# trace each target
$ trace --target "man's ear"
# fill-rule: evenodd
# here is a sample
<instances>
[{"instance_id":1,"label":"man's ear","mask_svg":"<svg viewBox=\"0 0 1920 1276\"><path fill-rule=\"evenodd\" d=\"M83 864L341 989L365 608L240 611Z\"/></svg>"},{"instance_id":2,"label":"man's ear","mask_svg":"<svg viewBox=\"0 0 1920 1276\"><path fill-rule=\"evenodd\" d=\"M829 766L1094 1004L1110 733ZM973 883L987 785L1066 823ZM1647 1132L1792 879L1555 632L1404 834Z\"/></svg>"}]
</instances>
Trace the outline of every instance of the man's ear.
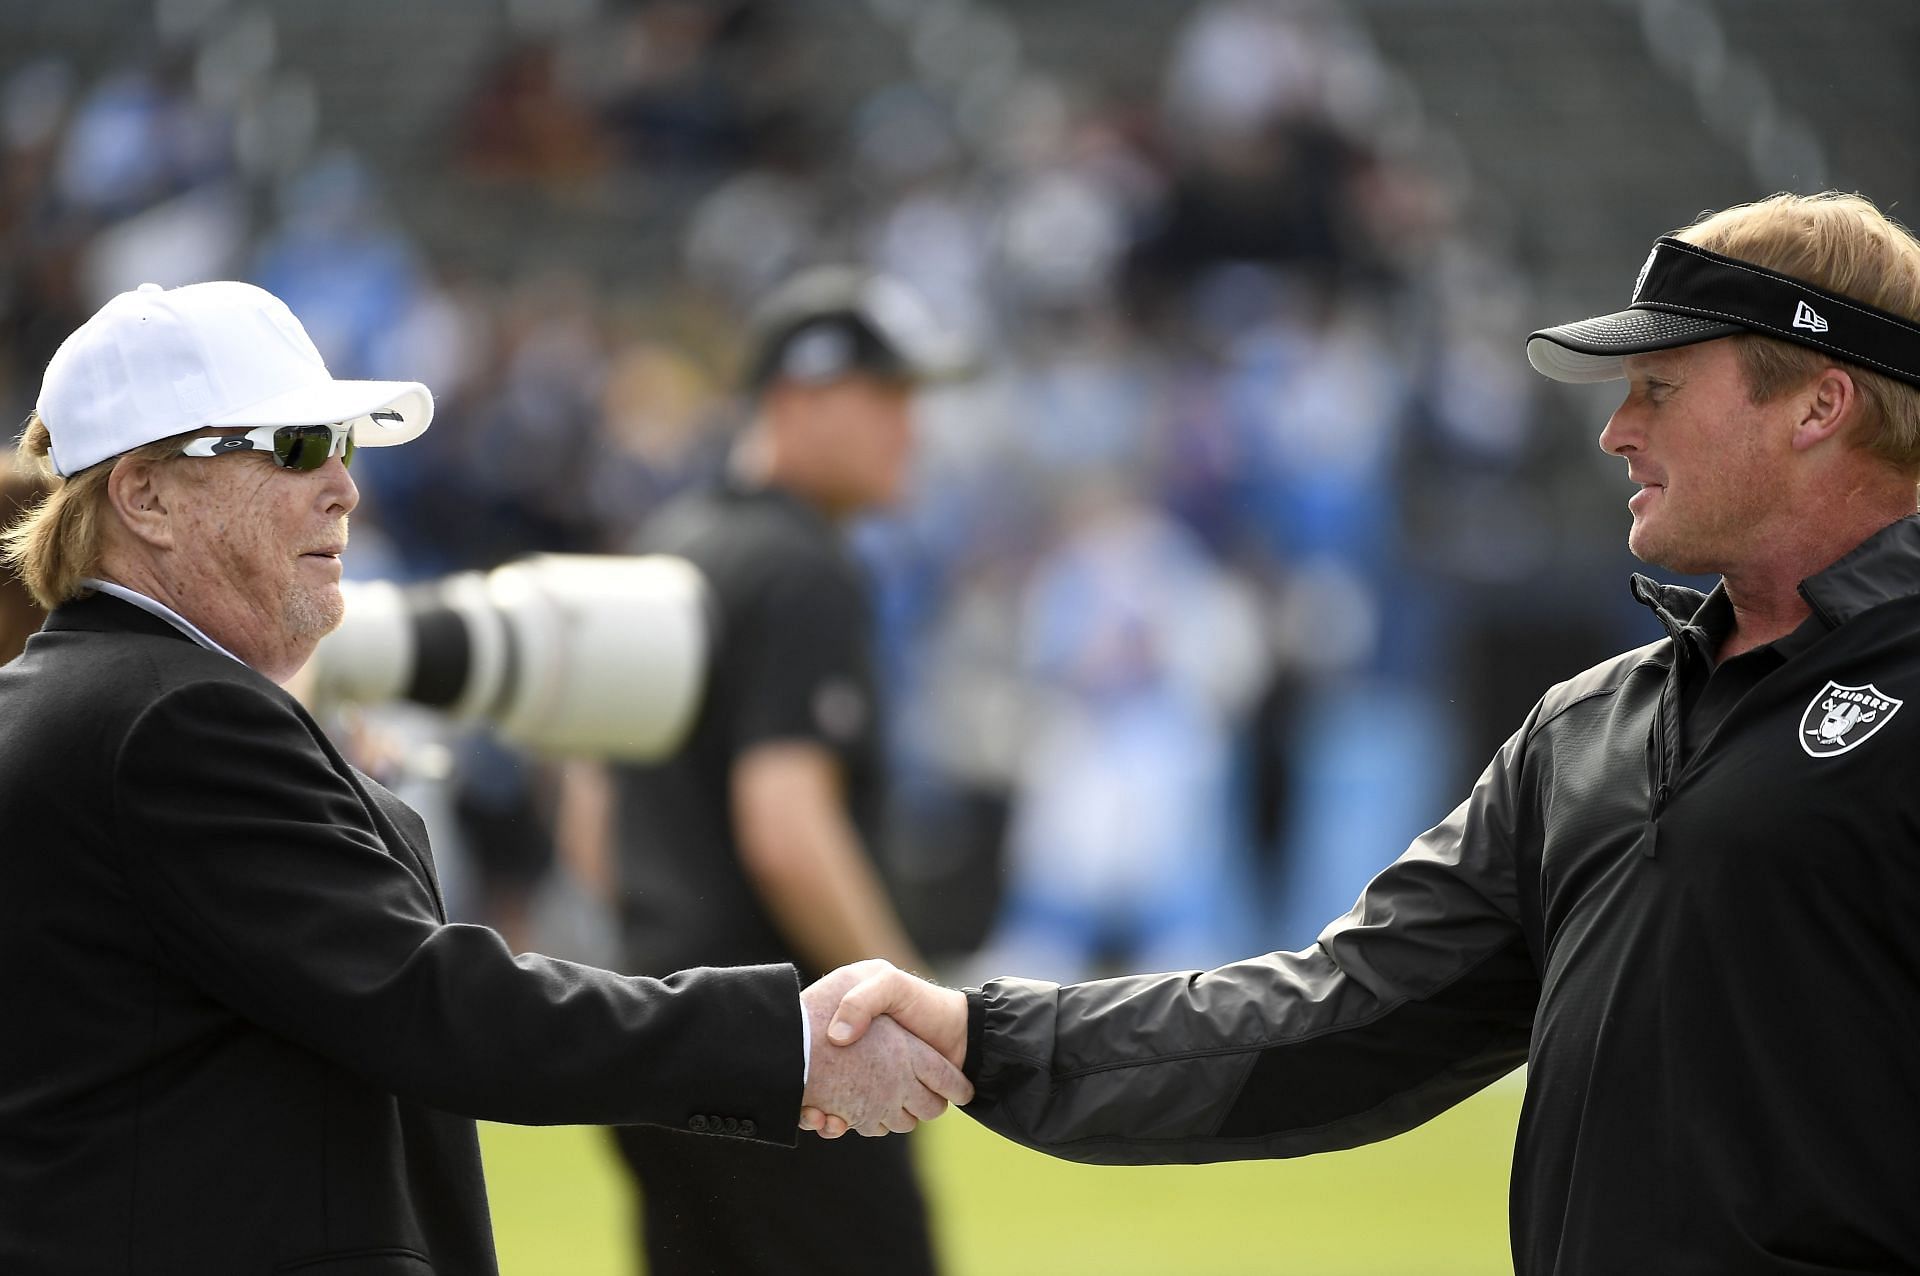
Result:
<instances>
[{"instance_id":1,"label":"man's ear","mask_svg":"<svg viewBox=\"0 0 1920 1276\"><path fill-rule=\"evenodd\" d=\"M1829 364L1794 398L1800 412L1793 426L1792 447L1797 451L1805 451L1831 438L1841 437L1860 414L1859 392L1848 370Z\"/></svg>"},{"instance_id":2,"label":"man's ear","mask_svg":"<svg viewBox=\"0 0 1920 1276\"><path fill-rule=\"evenodd\" d=\"M107 481L108 500L120 522L138 539L154 546L171 548L173 543L170 503L177 495L172 486L163 481L157 461L122 456L116 461Z\"/></svg>"}]
</instances>

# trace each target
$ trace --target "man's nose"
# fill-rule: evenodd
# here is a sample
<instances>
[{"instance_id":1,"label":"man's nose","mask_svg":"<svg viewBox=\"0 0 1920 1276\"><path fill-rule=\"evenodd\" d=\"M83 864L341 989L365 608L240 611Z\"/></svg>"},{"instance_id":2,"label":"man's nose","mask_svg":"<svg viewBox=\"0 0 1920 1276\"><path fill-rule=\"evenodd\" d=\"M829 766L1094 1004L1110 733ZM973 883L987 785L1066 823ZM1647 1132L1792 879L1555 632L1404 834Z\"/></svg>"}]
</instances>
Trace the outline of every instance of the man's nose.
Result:
<instances>
[{"instance_id":1,"label":"man's nose","mask_svg":"<svg viewBox=\"0 0 1920 1276\"><path fill-rule=\"evenodd\" d=\"M1626 404L1613 412L1599 436L1599 446L1610 455L1622 455L1641 446L1641 435Z\"/></svg>"},{"instance_id":2,"label":"man's nose","mask_svg":"<svg viewBox=\"0 0 1920 1276\"><path fill-rule=\"evenodd\" d=\"M346 515L358 506L359 494L357 486L341 457L329 457L319 471L325 477L325 490L326 508L329 515Z\"/></svg>"}]
</instances>

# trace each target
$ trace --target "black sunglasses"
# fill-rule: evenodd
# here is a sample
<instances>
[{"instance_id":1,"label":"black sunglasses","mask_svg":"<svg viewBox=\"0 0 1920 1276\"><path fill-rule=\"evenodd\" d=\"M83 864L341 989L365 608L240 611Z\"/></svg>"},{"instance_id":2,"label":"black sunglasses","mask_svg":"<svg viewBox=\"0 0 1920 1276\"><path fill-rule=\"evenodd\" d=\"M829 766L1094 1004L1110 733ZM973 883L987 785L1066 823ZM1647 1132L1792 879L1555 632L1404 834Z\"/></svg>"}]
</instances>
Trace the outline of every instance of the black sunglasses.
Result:
<instances>
[{"instance_id":1,"label":"black sunglasses","mask_svg":"<svg viewBox=\"0 0 1920 1276\"><path fill-rule=\"evenodd\" d=\"M311 471L320 468L330 456L339 455L344 466L351 466L356 449L352 426L345 424L316 424L275 427L265 426L251 429L242 434L202 436L188 441L181 450L181 455L207 457L250 451L267 452L279 467L301 471Z\"/></svg>"}]
</instances>

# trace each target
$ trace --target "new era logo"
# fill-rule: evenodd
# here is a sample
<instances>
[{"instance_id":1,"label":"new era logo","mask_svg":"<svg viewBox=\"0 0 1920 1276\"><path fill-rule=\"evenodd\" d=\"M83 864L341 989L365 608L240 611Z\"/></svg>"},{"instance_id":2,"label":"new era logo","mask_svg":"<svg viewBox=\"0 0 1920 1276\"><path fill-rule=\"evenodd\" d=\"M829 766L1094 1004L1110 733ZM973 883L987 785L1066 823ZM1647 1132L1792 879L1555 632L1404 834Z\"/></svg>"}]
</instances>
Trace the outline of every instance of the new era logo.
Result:
<instances>
[{"instance_id":1,"label":"new era logo","mask_svg":"<svg viewBox=\"0 0 1920 1276\"><path fill-rule=\"evenodd\" d=\"M1792 323L1793 327L1815 332L1826 332L1829 328L1829 323L1805 302L1801 301L1797 304Z\"/></svg>"}]
</instances>

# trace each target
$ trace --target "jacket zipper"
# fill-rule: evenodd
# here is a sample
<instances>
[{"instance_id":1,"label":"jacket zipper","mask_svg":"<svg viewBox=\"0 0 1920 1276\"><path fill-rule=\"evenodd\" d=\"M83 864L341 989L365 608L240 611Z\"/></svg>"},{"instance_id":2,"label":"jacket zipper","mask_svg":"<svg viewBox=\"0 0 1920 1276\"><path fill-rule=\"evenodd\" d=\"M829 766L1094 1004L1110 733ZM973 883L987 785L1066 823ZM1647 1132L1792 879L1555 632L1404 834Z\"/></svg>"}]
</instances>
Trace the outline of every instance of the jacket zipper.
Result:
<instances>
[{"instance_id":1,"label":"jacket zipper","mask_svg":"<svg viewBox=\"0 0 1920 1276\"><path fill-rule=\"evenodd\" d=\"M1664 686L1655 703L1652 732L1649 750L1650 773L1649 778L1649 807L1643 843L1643 856L1650 859L1657 857L1658 821L1672 790L1666 776L1666 756L1664 732L1664 713L1665 691Z\"/></svg>"}]
</instances>

